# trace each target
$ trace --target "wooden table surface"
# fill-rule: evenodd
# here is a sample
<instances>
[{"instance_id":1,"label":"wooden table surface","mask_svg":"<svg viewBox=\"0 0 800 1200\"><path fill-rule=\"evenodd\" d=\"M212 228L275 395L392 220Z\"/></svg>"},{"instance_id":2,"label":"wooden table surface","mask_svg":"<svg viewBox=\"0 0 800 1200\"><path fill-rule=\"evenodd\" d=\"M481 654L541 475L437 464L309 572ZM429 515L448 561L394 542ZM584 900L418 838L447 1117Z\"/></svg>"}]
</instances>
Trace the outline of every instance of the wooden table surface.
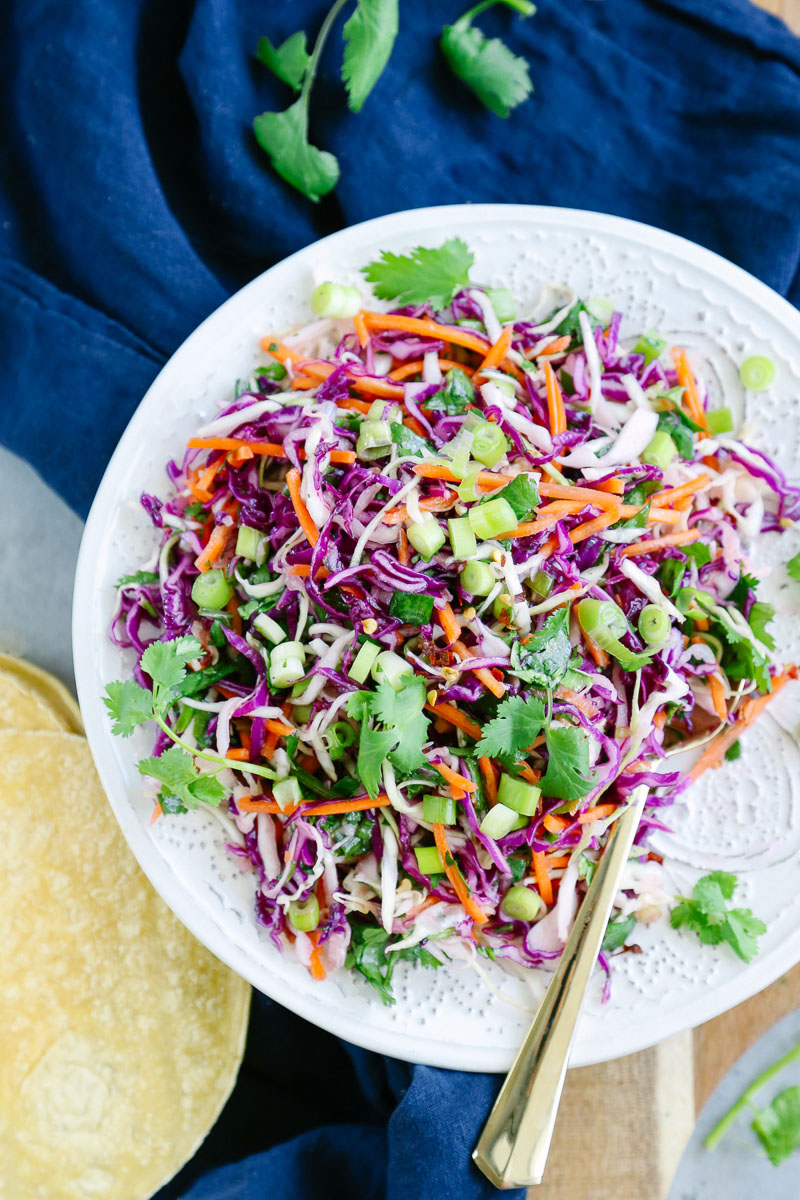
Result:
<instances>
[{"instance_id":1,"label":"wooden table surface","mask_svg":"<svg viewBox=\"0 0 800 1200\"><path fill-rule=\"evenodd\" d=\"M800 965L765 991L697 1029L672 1038L651 1049L612 1062L569 1071L545 1183L529 1191L529 1200L664 1200L697 1114L715 1087L742 1053L784 1015L800 1006ZM790 27L800 34L800 0L757 0L763 8L783 19Z\"/></svg>"}]
</instances>

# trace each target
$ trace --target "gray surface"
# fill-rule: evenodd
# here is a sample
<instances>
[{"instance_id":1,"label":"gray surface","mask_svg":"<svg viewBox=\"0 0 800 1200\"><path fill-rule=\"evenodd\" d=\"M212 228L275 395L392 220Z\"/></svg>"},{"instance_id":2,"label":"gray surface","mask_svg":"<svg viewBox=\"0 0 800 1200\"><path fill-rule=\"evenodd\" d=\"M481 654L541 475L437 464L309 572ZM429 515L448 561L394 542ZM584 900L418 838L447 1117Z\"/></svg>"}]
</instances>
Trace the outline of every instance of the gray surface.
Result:
<instances>
[{"instance_id":1,"label":"gray surface","mask_svg":"<svg viewBox=\"0 0 800 1200\"><path fill-rule=\"evenodd\" d=\"M83 523L25 462L0 447L0 510L3 514L4 552L0 560L0 650L21 656L55 674L74 691L71 642L71 615L73 579Z\"/></svg>"},{"instance_id":2,"label":"gray surface","mask_svg":"<svg viewBox=\"0 0 800 1200\"><path fill-rule=\"evenodd\" d=\"M800 1153L795 1152L776 1169L767 1159L755 1134L750 1128L752 1113L744 1111L713 1151L704 1149L702 1140L756 1078L800 1041L800 1009L778 1023L742 1056L714 1092L703 1109L674 1179L667 1200L755 1200L759 1197L767 1197L771 1200L796 1200L800 1193ZM785 1088L800 1083L800 1063L795 1062L764 1086L755 1099L756 1106L763 1107Z\"/></svg>"}]
</instances>

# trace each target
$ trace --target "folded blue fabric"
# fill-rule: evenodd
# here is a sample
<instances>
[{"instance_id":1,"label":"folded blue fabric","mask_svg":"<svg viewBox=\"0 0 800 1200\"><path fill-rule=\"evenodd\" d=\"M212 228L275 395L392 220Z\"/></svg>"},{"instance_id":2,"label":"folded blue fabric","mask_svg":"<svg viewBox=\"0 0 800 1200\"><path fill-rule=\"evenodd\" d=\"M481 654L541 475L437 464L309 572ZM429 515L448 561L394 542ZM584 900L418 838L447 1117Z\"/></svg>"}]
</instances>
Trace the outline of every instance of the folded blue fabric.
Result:
<instances>
[{"instance_id":1,"label":"folded blue fabric","mask_svg":"<svg viewBox=\"0 0 800 1200\"><path fill-rule=\"evenodd\" d=\"M338 38L330 41L313 101L312 136L339 156L343 176L335 193L314 207L272 175L249 130L253 114L286 106L287 91L251 58L260 33L278 42L299 28L317 30L328 0L71 0L8 0L0 9L0 80L7 114L0 200L0 441L26 457L78 512L85 515L103 469L128 417L165 358L231 291L292 251L344 225L403 208L467 201L527 202L581 207L632 217L682 234L721 252L800 304L800 44L781 24L743 0L541 0L538 16L526 22L494 9L480 22L529 58L537 93L505 122L490 114L448 73L435 43L441 26L469 5L466 0L437 4L403 0L399 41L390 64L359 117L348 114L337 78ZM200 1154L160 1196L196 1200L333 1200L337 1197L470 1200L493 1192L470 1165L469 1154L500 1081L393 1062L336 1041L264 998L257 996L241 1082Z\"/></svg>"}]
</instances>

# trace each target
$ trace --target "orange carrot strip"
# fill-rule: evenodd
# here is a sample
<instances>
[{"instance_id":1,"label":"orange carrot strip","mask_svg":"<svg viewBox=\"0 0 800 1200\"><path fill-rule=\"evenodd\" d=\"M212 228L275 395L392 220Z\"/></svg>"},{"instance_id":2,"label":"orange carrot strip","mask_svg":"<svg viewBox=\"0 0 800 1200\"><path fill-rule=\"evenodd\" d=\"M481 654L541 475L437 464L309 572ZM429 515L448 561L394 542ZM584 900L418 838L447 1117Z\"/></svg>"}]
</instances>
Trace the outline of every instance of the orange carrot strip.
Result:
<instances>
[{"instance_id":1,"label":"orange carrot strip","mask_svg":"<svg viewBox=\"0 0 800 1200\"><path fill-rule=\"evenodd\" d=\"M416 318L373 312L364 312L363 316L366 328L373 330L378 329L407 332L437 340L441 340L470 349L484 356L487 351L487 342L462 328L443 325L427 318Z\"/></svg>"},{"instance_id":2,"label":"orange carrot strip","mask_svg":"<svg viewBox=\"0 0 800 1200\"><path fill-rule=\"evenodd\" d=\"M199 470L191 470L187 476L187 486L194 499L200 503L204 503L212 499L212 493L200 488L198 484Z\"/></svg>"},{"instance_id":3,"label":"orange carrot strip","mask_svg":"<svg viewBox=\"0 0 800 1200\"><path fill-rule=\"evenodd\" d=\"M563 433L567 430L566 416L560 388L551 364L545 360L544 367L549 422L551 434L555 435Z\"/></svg>"},{"instance_id":4,"label":"orange carrot strip","mask_svg":"<svg viewBox=\"0 0 800 1200\"><path fill-rule=\"evenodd\" d=\"M709 767L720 765L726 752L738 739L741 734L753 723L769 702L785 685L789 680L797 678L797 667L789 667L785 672L772 678L772 691L756 697L751 697L745 700L735 722L722 734L714 738L705 749L688 775L692 783Z\"/></svg>"},{"instance_id":5,"label":"orange carrot strip","mask_svg":"<svg viewBox=\"0 0 800 1200\"><path fill-rule=\"evenodd\" d=\"M552 884L548 873L545 852L533 851L532 857L535 879L541 898L548 907L552 906L554 899Z\"/></svg>"},{"instance_id":6,"label":"orange carrot strip","mask_svg":"<svg viewBox=\"0 0 800 1200\"><path fill-rule=\"evenodd\" d=\"M612 815L618 808L618 804L606 803L586 810L577 816L577 822L580 824L586 824L596 820L605 818Z\"/></svg>"},{"instance_id":7,"label":"orange carrot strip","mask_svg":"<svg viewBox=\"0 0 800 1200\"><path fill-rule=\"evenodd\" d=\"M321 953L318 944L320 933L315 930L307 935L312 943L312 948L309 961L309 970L313 979L318 982L324 980L327 976L321 957Z\"/></svg>"},{"instance_id":8,"label":"orange carrot strip","mask_svg":"<svg viewBox=\"0 0 800 1200\"><path fill-rule=\"evenodd\" d=\"M584 633L583 637L590 655L597 666L601 668L605 668L609 666L610 660L608 654L588 635Z\"/></svg>"},{"instance_id":9,"label":"orange carrot strip","mask_svg":"<svg viewBox=\"0 0 800 1200\"><path fill-rule=\"evenodd\" d=\"M319 537L319 533L300 494L301 474L297 468L293 468L287 473L286 480L292 504L301 527L307 539L312 546L316 545Z\"/></svg>"},{"instance_id":10,"label":"orange carrot strip","mask_svg":"<svg viewBox=\"0 0 800 1200\"><path fill-rule=\"evenodd\" d=\"M727 721L728 717L728 713L724 691L724 687L721 680L718 675L711 675L709 680L712 702L714 710L718 717L723 721Z\"/></svg>"},{"instance_id":11,"label":"orange carrot strip","mask_svg":"<svg viewBox=\"0 0 800 1200\"><path fill-rule=\"evenodd\" d=\"M496 773L491 759L485 756L478 757L478 764L483 778L486 795L490 806L494 806L497 801L498 791L498 786Z\"/></svg>"},{"instance_id":12,"label":"orange carrot strip","mask_svg":"<svg viewBox=\"0 0 800 1200\"><path fill-rule=\"evenodd\" d=\"M502 332L499 338L491 347L476 371L475 380L485 371L497 367L505 358L510 347L513 334L513 326L509 325Z\"/></svg>"},{"instance_id":13,"label":"orange carrot strip","mask_svg":"<svg viewBox=\"0 0 800 1200\"><path fill-rule=\"evenodd\" d=\"M410 555L408 538L405 531L402 527L399 531L398 542L398 558L401 565L408 566L410 561Z\"/></svg>"},{"instance_id":14,"label":"orange carrot strip","mask_svg":"<svg viewBox=\"0 0 800 1200\"><path fill-rule=\"evenodd\" d=\"M711 477L704 473L678 486L654 494L650 498L651 505L659 508L674 504L678 500L683 500L706 487L711 481Z\"/></svg>"},{"instance_id":15,"label":"orange carrot strip","mask_svg":"<svg viewBox=\"0 0 800 1200\"><path fill-rule=\"evenodd\" d=\"M259 455L281 457L287 457L284 447L278 443L251 441L233 438L191 438L187 444L190 448L203 448L213 450L237 451L246 449L251 451L251 455ZM355 461L356 455L354 451L341 450L331 450L330 455L331 462L338 463L350 464ZM301 460L305 460L305 450L300 448L299 456Z\"/></svg>"},{"instance_id":16,"label":"orange carrot strip","mask_svg":"<svg viewBox=\"0 0 800 1200\"><path fill-rule=\"evenodd\" d=\"M480 726L469 718L453 705L447 702L439 702L435 705L426 702L426 709L455 727L459 728L477 741L482 737L482 731Z\"/></svg>"},{"instance_id":17,"label":"orange carrot strip","mask_svg":"<svg viewBox=\"0 0 800 1200\"><path fill-rule=\"evenodd\" d=\"M448 645L450 645L459 639L461 630L460 624L452 608L449 603L445 603L442 607L436 610L436 616L446 636Z\"/></svg>"},{"instance_id":18,"label":"orange carrot strip","mask_svg":"<svg viewBox=\"0 0 800 1200\"><path fill-rule=\"evenodd\" d=\"M389 373L388 378L398 382L423 371L424 365L423 359L403 364ZM463 370L468 376L474 374L475 369L450 359L438 358L439 370L446 371L453 369Z\"/></svg>"},{"instance_id":19,"label":"orange carrot strip","mask_svg":"<svg viewBox=\"0 0 800 1200\"><path fill-rule=\"evenodd\" d=\"M291 725L276 719L267 719L265 723L267 730L274 733L280 737L288 736L295 732L295 727Z\"/></svg>"},{"instance_id":20,"label":"orange carrot strip","mask_svg":"<svg viewBox=\"0 0 800 1200\"><path fill-rule=\"evenodd\" d=\"M294 364L302 361L302 356L273 337L266 336L261 339L261 348L280 361L288 361Z\"/></svg>"},{"instance_id":21,"label":"orange carrot strip","mask_svg":"<svg viewBox=\"0 0 800 1200\"><path fill-rule=\"evenodd\" d=\"M686 405L689 414L697 424L708 431L708 425L706 416L694 376L691 370L685 350L679 347L672 347L671 354L675 366L679 384L684 388Z\"/></svg>"},{"instance_id":22,"label":"orange carrot strip","mask_svg":"<svg viewBox=\"0 0 800 1200\"><path fill-rule=\"evenodd\" d=\"M622 481L616 478L610 478L603 481L596 482L592 485L594 489L606 492L620 496L624 495L624 485Z\"/></svg>"},{"instance_id":23,"label":"orange carrot strip","mask_svg":"<svg viewBox=\"0 0 800 1200\"><path fill-rule=\"evenodd\" d=\"M384 807L390 804L388 796L381 794L374 799L367 797L362 797L352 800L335 801L323 804L307 812L308 816L331 815L351 812L362 811L366 809ZM290 815L295 811L297 806L280 807L275 801L255 799L249 796L242 796L236 802L240 812L263 812L274 814Z\"/></svg>"},{"instance_id":24,"label":"orange carrot strip","mask_svg":"<svg viewBox=\"0 0 800 1200\"><path fill-rule=\"evenodd\" d=\"M443 496L425 497L419 501L420 510L435 512L445 511L453 506L457 499L457 492L450 490ZM383 523L389 525L398 524L408 519L408 512L405 505L401 505L396 508L387 510L383 518Z\"/></svg>"},{"instance_id":25,"label":"orange carrot strip","mask_svg":"<svg viewBox=\"0 0 800 1200\"><path fill-rule=\"evenodd\" d=\"M536 360L544 357L557 355L568 349L571 339L569 335L563 335L547 345L544 349L535 355Z\"/></svg>"},{"instance_id":26,"label":"orange carrot strip","mask_svg":"<svg viewBox=\"0 0 800 1200\"><path fill-rule=\"evenodd\" d=\"M542 481L539 485L539 491L542 496L550 498L576 500L605 509L610 508L618 509L619 501L617 497L606 492L591 488L563 485Z\"/></svg>"},{"instance_id":27,"label":"orange carrot strip","mask_svg":"<svg viewBox=\"0 0 800 1200\"><path fill-rule=\"evenodd\" d=\"M361 392L383 398L402 401L405 395L403 387L388 382L384 379L370 376L355 376L350 379L350 386Z\"/></svg>"},{"instance_id":28,"label":"orange carrot strip","mask_svg":"<svg viewBox=\"0 0 800 1200\"><path fill-rule=\"evenodd\" d=\"M555 870L565 868L568 866L570 860L569 856L551 856L546 857L546 865L549 870Z\"/></svg>"},{"instance_id":29,"label":"orange carrot strip","mask_svg":"<svg viewBox=\"0 0 800 1200\"><path fill-rule=\"evenodd\" d=\"M583 541L613 524L619 519L619 506L609 509L600 515L572 529L569 534L569 540L573 545Z\"/></svg>"},{"instance_id":30,"label":"orange carrot strip","mask_svg":"<svg viewBox=\"0 0 800 1200\"><path fill-rule=\"evenodd\" d=\"M269 731L265 739L261 757L267 761L271 761L278 747L279 737L274 731Z\"/></svg>"},{"instance_id":31,"label":"orange carrot strip","mask_svg":"<svg viewBox=\"0 0 800 1200\"><path fill-rule=\"evenodd\" d=\"M560 833L569 826L571 822L566 818L548 812L543 819L543 826L550 832L556 834Z\"/></svg>"},{"instance_id":32,"label":"orange carrot strip","mask_svg":"<svg viewBox=\"0 0 800 1200\"><path fill-rule=\"evenodd\" d=\"M153 812L148 823L151 827L163 814L163 810L159 801L156 800Z\"/></svg>"},{"instance_id":33,"label":"orange carrot strip","mask_svg":"<svg viewBox=\"0 0 800 1200\"><path fill-rule=\"evenodd\" d=\"M443 863L446 875L464 909L477 925L487 922L488 917L470 896L465 883L456 865L447 840L444 826L438 823L433 823L432 828L436 845Z\"/></svg>"},{"instance_id":34,"label":"orange carrot strip","mask_svg":"<svg viewBox=\"0 0 800 1200\"><path fill-rule=\"evenodd\" d=\"M249 761L249 750L244 748L232 748L227 751L225 756L226 758L238 761Z\"/></svg>"},{"instance_id":35,"label":"orange carrot strip","mask_svg":"<svg viewBox=\"0 0 800 1200\"><path fill-rule=\"evenodd\" d=\"M289 566L286 570L286 574L302 578L306 578L310 576L310 565L306 564L297 564ZM322 565L317 571L315 575L315 580L323 580L329 577L331 572Z\"/></svg>"},{"instance_id":36,"label":"orange carrot strip","mask_svg":"<svg viewBox=\"0 0 800 1200\"><path fill-rule=\"evenodd\" d=\"M541 772L534 770L529 764L522 762L516 762L516 768L520 775L525 781L535 785L538 783L541 777ZM536 739L530 749L536 748L546 741L543 735Z\"/></svg>"},{"instance_id":37,"label":"orange carrot strip","mask_svg":"<svg viewBox=\"0 0 800 1200\"><path fill-rule=\"evenodd\" d=\"M229 540L235 529L235 525L216 525L212 530L207 543L195 560L194 564L202 574L212 568L224 552Z\"/></svg>"},{"instance_id":38,"label":"orange carrot strip","mask_svg":"<svg viewBox=\"0 0 800 1200\"><path fill-rule=\"evenodd\" d=\"M237 636L242 636L243 628L242 618L239 613L238 608L240 601L238 597L234 594L225 606L225 610L232 614L232 619L233 629Z\"/></svg>"},{"instance_id":39,"label":"orange carrot strip","mask_svg":"<svg viewBox=\"0 0 800 1200\"><path fill-rule=\"evenodd\" d=\"M477 791L477 785L472 781L466 779L456 772L444 764L436 762L431 764L438 773L451 785L462 793L471 793Z\"/></svg>"},{"instance_id":40,"label":"orange carrot strip","mask_svg":"<svg viewBox=\"0 0 800 1200\"><path fill-rule=\"evenodd\" d=\"M211 486L222 463L221 459L206 468L199 476L197 480L197 489L207 494L209 498L212 496Z\"/></svg>"},{"instance_id":41,"label":"orange carrot strip","mask_svg":"<svg viewBox=\"0 0 800 1200\"><path fill-rule=\"evenodd\" d=\"M619 553L620 557L632 557L655 552L669 546L678 546L693 543L701 536L701 532L698 528L686 531L670 534L657 538L623 545Z\"/></svg>"},{"instance_id":42,"label":"orange carrot strip","mask_svg":"<svg viewBox=\"0 0 800 1200\"><path fill-rule=\"evenodd\" d=\"M472 671L483 685L498 698L502 698L506 692L506 685L497 679L488 668L477 668ZM467 663L467 669L471 669L468 664L470 659L476 656L474 652L466 647L460 640L456 640L451 647L461 660Z\"/></svg>"},{"instance_id":43,"label":"orange carrot strip","mask_svg":"<svg viewBox=\"0 0 800 1200\"><path fill-rule=\"evenodd\" d=\"M358 312L353 319L354 326L359 343L362 348L366 346L369 340L369 333L364 318L363 312Z\"/></svg>"},{"instance_id":44,"label":"orange carrot strip","mask_svg":"<svg viewBox=\"0 0 800 1200\"><path fill-rule=\"evenodd\" d=\"M358 411L365 414L369 412L371 405L370 403L353 398L345 398L337 401L337 407L348 410Z\"/></svg>"}]
</instances>

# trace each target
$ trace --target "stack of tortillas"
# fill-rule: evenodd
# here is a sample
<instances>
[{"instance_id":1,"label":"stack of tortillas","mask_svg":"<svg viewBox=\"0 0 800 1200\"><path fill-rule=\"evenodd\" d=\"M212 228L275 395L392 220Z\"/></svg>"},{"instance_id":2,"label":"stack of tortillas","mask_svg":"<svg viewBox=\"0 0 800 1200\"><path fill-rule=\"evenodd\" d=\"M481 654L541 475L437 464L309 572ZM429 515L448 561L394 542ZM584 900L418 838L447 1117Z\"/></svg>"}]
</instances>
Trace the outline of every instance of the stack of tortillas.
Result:
<instances>
[{"instance_id":1,"label":"stack of tortillas","mask_svg":"<svg viewBox=\"0 0 800 1200\"><path fill-rule=\"evenodd\" d=\"M59 682L27 664L0 654L0 943L2 950L0 993L0 1198L11 1200L147 1200L194 1153L219 1113L235 1082L243 1051L250 999L250 987L203 948L170 912L143 875L120 832L95 773L76 703Z\"/></svg>"}]
</instances>

